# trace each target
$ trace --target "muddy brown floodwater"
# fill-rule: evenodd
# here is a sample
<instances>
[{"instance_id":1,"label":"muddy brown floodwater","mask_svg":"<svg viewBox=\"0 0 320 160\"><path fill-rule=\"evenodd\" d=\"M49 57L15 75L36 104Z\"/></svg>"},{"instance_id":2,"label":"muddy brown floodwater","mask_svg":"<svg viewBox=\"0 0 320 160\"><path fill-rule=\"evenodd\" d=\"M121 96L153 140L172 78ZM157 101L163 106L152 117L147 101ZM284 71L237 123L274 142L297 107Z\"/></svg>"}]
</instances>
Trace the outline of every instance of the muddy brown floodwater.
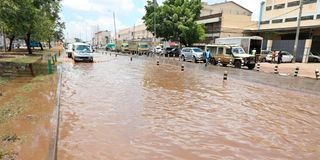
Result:
<instances>
[{"instance_id":1,"label":"muddy brown floodwater","mask_svg":"<svg viewBox=\"0 0 320 160\"><path fill-rule=\"evenodd\" d=\"M236 70L238 74L233 76L226 82L222 83L222 73L213 69L205 69L202 64L185 63L186 71L180 72L180 61L160 61L160 66L156 66L156 59L137 57L130 62L130 57L95 54L96 64L82 63L75 64L67 61L63 65L63 77L60 136L58 150L59 159L77 160L82 159L131 160L167 160L238 159L316 159L320 157L320 94L312 94L274 87L270 85L242 80L236 77L248 71ZM307 83L320 83L313 80ZM259 77L259 73L253 77Z\"/></svg>"}]
</instances>

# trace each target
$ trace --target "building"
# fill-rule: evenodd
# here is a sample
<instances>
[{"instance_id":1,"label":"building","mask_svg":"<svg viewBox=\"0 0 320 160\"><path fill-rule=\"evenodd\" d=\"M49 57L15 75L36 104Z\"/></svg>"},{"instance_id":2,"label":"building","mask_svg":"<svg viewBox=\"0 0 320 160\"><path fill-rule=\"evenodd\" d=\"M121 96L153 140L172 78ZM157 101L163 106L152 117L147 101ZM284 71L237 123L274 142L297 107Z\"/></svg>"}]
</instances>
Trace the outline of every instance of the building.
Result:
<instances>
[{"instance_id":1,"label":"building","mask_svg":"<svg viewBox=\"0 0 320 160\"><path fill-rule=\"evenodd\" d=\"M203 7L201 14L197 21L198 24L202 24L205 26L206 38L205 43L214 43L215 39L217 38L234 37L238 37L247 36L245 30L248 30L257 28L257 22L251 21L252 12L240 5L232 1L228 1L226 2L213 4L209 4L205 2L202 3Z\"/></svg>"},{"instance_id":2,"label":"building","mask_svg":"<svg viewBox=\"0 0 320 160\"><path fill-rule=\"evenodd\" d=\"M96 33L95 32L95 36L93 40L92 40L93 45L100 47L104 47L105 46L112 41L111 34L111 32L107 30L105 31L100 31Z\"/></svg>"},{"instance_id":3,"label":"building","mask_svg":"<svg viewBox=\"0 0 320 160\"><path fill-rule=\"evenodd\" d=\"M152 41L154 37L152 33L146 30L146 26L143 24L139 24L141 25L136 25L132 27L120 30L117 34L117 39L120 40L133 40L148 41Z\"/></svg>"},{"instance_id":4,"label":"building","mask_svg":"<svg viewBox=\"0 0 320 160\"><path fill-rule=\"evenodd\" d=\"M294 44L294 40L295 40L298 21L299 12L300 0L267 0L261 3L260 10L260 15L258 29L255 34L261 36L265 39L264 48L265 49L282 50L286 50L293 53ZM306 52L305 53L305 48L310 48L313 53L320 52L320 0L303 0L303 7L301 19L301 28L299 38L298 52L297 57L298 61L301 61L303 56ZM310 44L310 39L312 41ZM269 43L267 42L269 39Z\"/></svg>"}]
</instances>

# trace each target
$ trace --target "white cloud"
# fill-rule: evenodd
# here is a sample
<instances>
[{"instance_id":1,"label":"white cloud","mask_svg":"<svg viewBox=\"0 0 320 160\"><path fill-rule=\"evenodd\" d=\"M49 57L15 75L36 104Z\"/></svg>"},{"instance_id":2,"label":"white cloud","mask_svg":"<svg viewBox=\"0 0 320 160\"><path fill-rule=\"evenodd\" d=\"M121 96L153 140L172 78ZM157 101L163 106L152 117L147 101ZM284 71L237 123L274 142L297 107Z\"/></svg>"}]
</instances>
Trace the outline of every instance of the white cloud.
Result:
<instances>
[{"instance_id":1,"label":"white cloud","mask_svg":"<svg viewBox=\"0 0 320 160\"><path fill-rule=\"evenodd\" d=\"M117 10L123 11L121 10L129 11L133 10L135 6L134 5L133 0L76 0L78 1L72 0L63 0L62 3L63 6L76 11L96 12L104 13L108 11L119 11Z\"/></svg>"}]
</instances>

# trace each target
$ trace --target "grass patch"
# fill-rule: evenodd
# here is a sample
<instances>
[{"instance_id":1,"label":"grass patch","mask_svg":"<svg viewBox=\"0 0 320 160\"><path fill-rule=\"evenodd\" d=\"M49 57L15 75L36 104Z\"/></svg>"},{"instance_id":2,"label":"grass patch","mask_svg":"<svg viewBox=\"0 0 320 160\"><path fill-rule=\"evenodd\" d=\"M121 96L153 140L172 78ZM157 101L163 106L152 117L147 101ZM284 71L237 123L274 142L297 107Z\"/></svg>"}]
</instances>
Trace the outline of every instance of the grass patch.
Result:
<instances>
[{"instance_id":1,"label":"grass patch","mask_svg":"<svg viewBox=\"0 0 320 160\"><path fill-rule=\"evenodd\" d=\"M34 63L40 60L41 60L42 57L38 56L18 56L14 58L0 58L0 62L5 62L18 63L29 64Z\"/></svg>"},{"instance_id":2,"label":"grass patch","mask_svg":"<svg viewBox=\"0 0 320 160\"><path fill-rule=\"evenodd\" d=\"M25 97L19 96L15 96L15 97L11 99L11 100L7 102L2 106L0 106L0 124L4 123L9 120L16 117L19 114L24 110L27 104L27 99Z\"/></svg>"},{"instance_id":3,"label":"grass patch","mask_svg":"<svg viewBox=\"0 0 320 160\"><path fill-rule=\"evenodd\" d=\"M31 92L33 88L32 85L33 84L26 84L21 87L21 91L26 92L24 93L28 93Z\"/></svg>"},{"instance_id":4,"label":"grass patch","mask_svg":"<svg viewBox=\"0 0 320 160\"><path fill-rule=\"evenodd\" d=\"M4 77L0 77L0 86L2 85L6 85L4 84L8 83L9 79Z\"/></svg>"}]
</instances>

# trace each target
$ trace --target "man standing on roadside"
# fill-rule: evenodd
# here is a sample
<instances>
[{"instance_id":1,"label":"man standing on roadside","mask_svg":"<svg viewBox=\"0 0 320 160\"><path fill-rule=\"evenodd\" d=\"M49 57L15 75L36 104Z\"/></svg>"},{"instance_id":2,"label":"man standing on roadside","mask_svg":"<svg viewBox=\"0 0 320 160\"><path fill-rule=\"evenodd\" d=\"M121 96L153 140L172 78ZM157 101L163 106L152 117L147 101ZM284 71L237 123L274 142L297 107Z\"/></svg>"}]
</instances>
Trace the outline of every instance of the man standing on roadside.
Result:
<instances>
[{"instance_id":1,"label":"man standing on roadside","mask_svg":"<svg viewBox=\"0 0 320 160\"><path fill-rule=\"evenodd\" d=\"M282 51L279 51L278 56L278 63L279 65L282 61Z\"/></svg>"}]
</instances>

